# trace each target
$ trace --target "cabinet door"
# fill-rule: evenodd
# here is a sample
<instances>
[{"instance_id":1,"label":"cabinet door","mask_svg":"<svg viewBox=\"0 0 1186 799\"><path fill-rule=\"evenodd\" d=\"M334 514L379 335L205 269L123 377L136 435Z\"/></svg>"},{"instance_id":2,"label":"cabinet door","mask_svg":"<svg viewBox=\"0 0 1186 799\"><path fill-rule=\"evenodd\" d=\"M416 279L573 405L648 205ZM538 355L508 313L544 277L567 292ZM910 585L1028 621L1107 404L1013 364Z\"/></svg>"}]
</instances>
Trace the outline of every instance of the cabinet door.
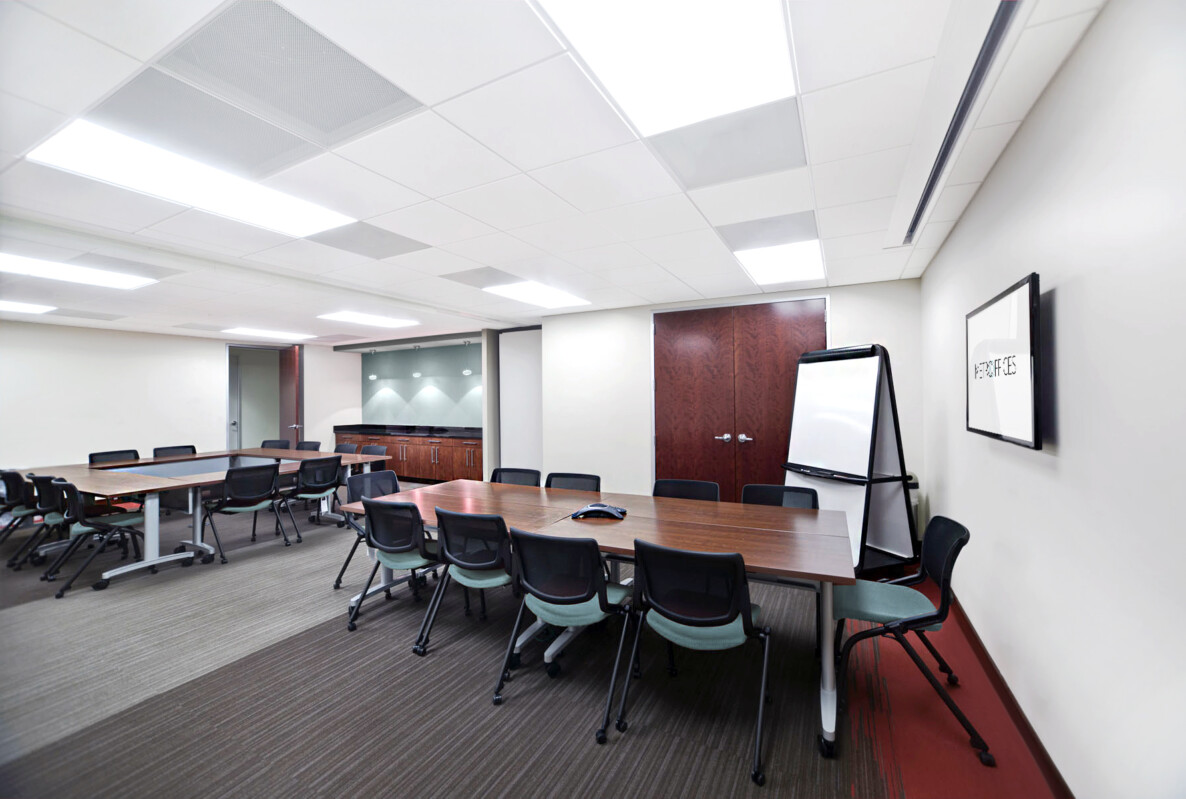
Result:
<instances>
[{"instance_id":1,"label":"cabinet door","mask_svg":"<svg viewBox=\"0 0 1186 799\"><path fill-rule=\"evenodd\" d=\"M445 440L429 438L427 442L430 452L431 475L426 475L432 479L446 481L452 479L452 466L451 451Z\"/></svg>"},{"instance_id":2,"label":"cabinet door","mask_svg":"<svg viewBox=\"0 0 1186 799\"><path fill-rule=\"evenodd\" d=\"M405 459L402 466L404 471L399 473L411 478L434 479L433 447L427 444L413 443L407 443L403 445Z\"/></svg>"},{"instance_id":3,"label":"cabinet door","mask_svg":"<svg viewBox=\"0 0 1186 799\"><path fill-rule=\"evenodd\" d=\"M482 480L481 467L481 449L472 445L454 447L452 451L453 479Z\"/></svg>"}]
</instances>

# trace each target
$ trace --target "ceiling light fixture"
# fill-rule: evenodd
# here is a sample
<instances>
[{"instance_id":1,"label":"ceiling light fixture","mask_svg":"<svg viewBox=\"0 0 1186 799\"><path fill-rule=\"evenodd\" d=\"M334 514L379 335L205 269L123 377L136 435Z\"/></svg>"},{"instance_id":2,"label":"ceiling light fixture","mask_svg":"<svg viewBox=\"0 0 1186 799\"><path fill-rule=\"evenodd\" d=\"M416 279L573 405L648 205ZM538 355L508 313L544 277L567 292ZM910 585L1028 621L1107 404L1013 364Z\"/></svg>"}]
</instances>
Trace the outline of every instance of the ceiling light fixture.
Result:
<instances>
[{"instance_id":1,"label":"ceiling light fixture","mask_svg":"<svg viewBox=\"0 0 1186 799\"><path fill-rule=\"evenodd\" d=\"M321 315L316 318L327 320L343 322L354 324L385 328L398 328L419 325L417 321L349 311L341 311L333 313Z\"/></svg>"},{"instance_id":2,"label":"ceiling light fixture","mask_svg":"<svg viewBox=\"0 0 1186 799\"><path fill-rule=\"evenodd\" d=\"M316 337L311 334L307 334L242 327L228 329L221 331L225 334L235 335L247 337L273 339L285 341L298 341Z\"/></svg>"},{"instance_id":3,"label":"ceiling light fixture","mask_svg":"<svg viewBox=\"0 0 1186 799\"><path fill-rule=\"evenodd\" d=\"M83 120L77 120L28 154L28 160L54 167L297 238L304 237L358 221L349 217Z\"/></svg>"},{"instance_id":4,"label":"ceiling light fixture","mask_svg":"<svg viewBox=\"0 0 1186 799\"><path fill-rule=\"evenodd\" d=\"M421 376L421 372L414 372L413 374L412 372L412 377L416 378L420 378Z\"/></svg>"},{"instance_id":5,"label":"ceiling light fixture","mask_svg":"<svg viewBox=\"0 0 1186 799\"><path fill-rule=\"evenodd\" d=\"M792 96L796 93L785 18L780 0L748 0L742 3L688 3L683 0L602 0L594 4L584 0L536 0L644 137Z\"/></svg>"},{"instance_id":6,"label":"ceiling light fixture","mask_svg":"<svg viewBox=\"0 0 1186 799\"><path fill-rule=\"evenodd\" d=\"M78 265L49 261L4 253L0 253L0 272L127 290L135 289L158 282L156 279Z\"/></svg>"},{"instance_id":7,"label":"ceiling light fixture","mask_svg":"<svg viewBox=\"0 0 1186 799\"><path fill-rule=\"evenodd\" d=\"M41 314L56 310L55 306L26 303L14 301L0 300L0 312L24 313L35 314Z\"/></svg>"},{"instance_id":8,"label":"ceiling light fixture","mask_svg":"<svg viewBox=\"0 0 1186 799\"><path fill-rule=\"evenodd\" d=\"M733 253L754 282L763 285L825 279L822 253L819 240L809 240L795 243L738 251Z\"/></svg>"},{"instance_id":9,"label":"ceiling light fixture","mask_svg":"<svg viewBox=\"0 0 1186 799\"><path fill-rule=\"evenodd\" d=\"M517 301L550 309L564 307L589 305L590 302L564 291L533 281L524 281L515 283L486 287L482 290Z\"/></svg>"},{"instance_id":10,"label":"ceiling light fixture","mask_svg":"<svg viewBox=\"0 0 1186 799\"><path fill-rule=\"evenodd\" d=\"M465 369L461 372L464 376L468 376L472 375L472 370L470 369Z\"/></svg>"},{"instance_id":11,"label":"ceiling light fixture","mask_svg":"<svg viewBox=\"0 0 1186 799\"><path fill-rule=\"evenodd\" d=\"M369 374L368 379L372 381L377 380L377 375L375 374Z\"/></svg>"}]
</instances>

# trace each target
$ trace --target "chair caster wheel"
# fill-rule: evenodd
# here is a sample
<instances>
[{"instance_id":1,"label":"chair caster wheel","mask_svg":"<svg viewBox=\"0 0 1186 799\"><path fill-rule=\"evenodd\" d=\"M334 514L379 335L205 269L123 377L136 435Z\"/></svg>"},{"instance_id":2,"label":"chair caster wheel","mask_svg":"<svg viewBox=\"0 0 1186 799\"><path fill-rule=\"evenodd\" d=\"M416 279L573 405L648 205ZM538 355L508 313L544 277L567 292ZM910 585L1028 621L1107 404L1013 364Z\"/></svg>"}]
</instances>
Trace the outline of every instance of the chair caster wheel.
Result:
<instances>
[{"instance_id":1,"label":"chair caster wheel","mask_svg":"<svg viewBox=\"0 0 1186 799\"><path fill-rule=\"evenodd\" d=\"M554 661L555 662L548 663L546 667L546 672L548 677L553 678L557 677L561 672L561 667L559 663Z\"/></svg>"},{"instance_id":2,"label":"chair caster wheel","mask_svg":"<svg viewBox=\"0 0 1186 799\"><path fill-rule=\"evenodd\" d=\"M615 723L615 727L619 733L624 733L628 730L628 723L623 719L618 719Z\"/></svg>"},{"instance_id":3,"label":"chair caster wheel","mask_svg":"<svg viewBox=\"0 0 1186 799\"><path fill-rule=\"evenodd\" d=\"M213 562L214 556L211 554L206 554L201 559L201 564L208 564ZM224 557L223 561L225 564L226 560Z\"/></svg>"},{"instance_id":4,"label":"chair caster wheel","mask_svg":"<svg viewBox=\"0 0 1186 799\"><path fill-rule=\"evenodd\" d=\"M824 738L822 734L817 736L818 749L821 755L826 758L835 758L835 741L830 741Z\"/></svg>"},{"instance_id":5,"label":"chair caster wheel","mask_svg":"<svg viewBox=\"0 0 1186 799\"><path fill-rule=\"evenodd\" d=\"M501 694L495 694L492 699L493 704L497 706L502 704L503 698Z\"/></svg>"},{"instance_id":6,"label":"chair caster wheel","mask_svg":"<svg viewBox=\"0 0 1186 799\"><path fill-rule=\"evenodd\" d=\"M221 563L224 564L228 563L228 560L224 555L221 559Z\"/></svg>"},{"instance_id":7,"label":"chair caster wheel","mask_svg":"<svg viewBox=\"0 0 1186 799\"><path fill-rule=\"evenodd\" d=\"M760 771L756 771L751 773L751 778L754 783L759 786L763 786L765 783L765 777L764 773Z\"/></svg>"},{"instance_id":8,"label":"chair caster wheel","mask_svg":"<svg viewBox=\"0 0 1186 799\"><path fill-rule=\"evenodd\" d=\"M946 678L947 683L953 686L959 685L959 680L958 676L953 673L949 673Z\"/></svg>"},{"instance_id":9,"label":"chair caster wheel","mask_svg":"<svg viewBox=\"0 0 1186 799\"><path fill-rule=\"evenodd\" d=\"M514 652L511 656L508 663L508 667L511 669L519 669L521 662L521 658L520 653Z\"/></svg>"},{"instance_id":10,"label":"chair caster wheel","mask_svg":"<svg viewBox=\"0 0 1186 799\"><path fill-rule=\"evenodd\" d=\"M334 590L338 590L342 587L340 583L336 583L332 586Z\"/></svg>"},{"instance_id":11,"label":"chair caster wheel","mask_svg":"<svg viewBox=\"0 0 1186 799\"><path fill-rule=\"evenodd\" d=\"M309 523L315 523L316 521L316 516L311 514L308 518Z\"/></svg>"},{"instance_id":12,"label":"chair caster wheel","mask_svg":"<svg viewBox=\"0 0 1186 799\"><path fill-rule=\"evenodd\" d=\"M150 566L149 568L149 572L153 574L156 574L158 570L156 566Z\"/></svg>"},{"instance_id":13,"label":"chair caster wheel","mask_svg":"<svg viewBox=\"0 0 1186 799\"><path fill-rule=\"evenodd\" d=\"M287 541L285 541L284 544L285 547L287 547L291 546L291 542Z\"/></svg>"},{"instance_id":14,"label":"chair caster wheel","mask_svg":"<svg viewBox=\"0 0 1186 799\"><path fill-rule=\"evenodd\" d=\"M390 591L388 590L386 591L385 592L385 601L390 601L394 599L394 598Z\"/></svg>"},{"instance_id":15,"label":"chair caster wheel","mask_svg":"<svg viewBox=\"0 0 1186 799\"><path fill-rule=\"evenodd\" d=\"M55 593L55 598L59 599L63 598L64 594L64 591L60 590L59 591Z\"/></svg>"},{"instance_id":16,"label":"chair caster wheel","mask_svg":"<svg viewBox=\"0 0 1186 799\"><path fill-rule=\"evenodd\" d=\"M344 528L346 523L342 522L338 522L336 526L340 529Z\"/></svg>"},{"instance_id":17,"label":"chair caster wheel","mask_svg":"<svg viewBox=\"0 0 1186 799\"><path fill-rule=\"evenodd\" d=\"M43 565L46 561L46 557L38 555L34 555L29 558L30 565L37 566Z\"/></svg>"},{"instance_id":18,"label":"chair caster wheel","mask_svg":"<svg viewBox=\"0 0 1186 799\"><path fill-rule=\"evenodd\" d=\"M595 736L596 738L596 742L600 745L606 744L607 738L606 731L603 729L598 729Z\"/></svg>"},{"instance_id":19,"label":"chair caster wheel","mask_svg":"<svg viewBox=\"0 0 1186 799\"><path fill-rule=\"evenodd\" d=\"M995 767L996 763L995 758L989 751L980 751L978 754L982 764L988 767Z\"/></svg>"},{"instance_id":20,"label":"chair caster wheel","mask_svg":"<svg viewBox=\"0 0 1186 799\"><path fill-rule=\"evenodd\" d=\"M416 655L421 657L425 656L427 651L425 646L419 644L413 645L412 652Z\"/></svg>"},{"instance_id":21,"label":"chair caster wheel","mask_svg":"<svg viewBox=\"0 0 1186 799\"><path fill-rule=\"evenodd\" d=\"M191 567L194 563L194 558L189 559L181 562L181 567Z\"/></svg>"},{"instance_id":22,"label":"chair caster wheel","mask_svg":"<svg viewBox=\"0 0 1186 799\"><path fill-rule=\"evenodd\" d=\"M180 554L185 552L185 545L178 545L172 550L173 554Z\"/></svg>"},{"instance_id":23,"label":"chair caster wheel","mask_svg":"<svg viewBox=\"0 0 1186 799\"><path fill-rule=\"evenodd\" d=\"M92 585L92 589L96 591L100 591L106 589L109 584L109 579L102 579Z\"/></svg>"},{"instance_id":24,"label":"chair caster wheel","mask_svg":"<svg viewBox=\"0 0 1186 799\"><path fill-rule=\"evenodd\" d=\"M356 623L352 621L348 623L347 627L348 631L354 632L357 628Z\"/></svg>"}]
</instances>

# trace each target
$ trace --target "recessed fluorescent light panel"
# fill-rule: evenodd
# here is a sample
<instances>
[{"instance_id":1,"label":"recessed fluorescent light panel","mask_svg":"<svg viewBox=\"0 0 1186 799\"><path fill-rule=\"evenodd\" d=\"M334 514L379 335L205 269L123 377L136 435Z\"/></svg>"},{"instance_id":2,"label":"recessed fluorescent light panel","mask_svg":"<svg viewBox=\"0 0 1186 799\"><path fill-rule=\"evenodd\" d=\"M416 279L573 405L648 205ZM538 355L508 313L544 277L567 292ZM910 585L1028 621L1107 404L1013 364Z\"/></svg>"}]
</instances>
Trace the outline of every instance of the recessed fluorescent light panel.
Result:
<instances>
[{"instance_id":1,"label":"recessed fluorescent light panel","mask_svg":"<svg viewBox=\"0 0 1186 799\"><path fill-rule=\"evenodd\" d=\"M12 301L0 300L0 312L24 313L35 314L41 314L56 310L55 306L42 305Z\"/></svg>"},{"instance_id":2,"label":"recessed fluorescent light panel","mask_svg":"<svg viewBox=\"0 0 1186 799\"><path fill-rule=\"evenodd\" d=\"M398 328L419 325L418 321L347 311L343 311L317 316L321 319L382 328Z\"/></svg>"},{"instance_id":3,"label":"recessed fluorescent light panel","mask_svg":"<svg viewBox=\"0 0 1186 799\"><path fill-rule=\"evenodd\" d=\"M739 251L734 254L750 277L759 285L764 285L824 279L825 275L821 248L818 239L793 243Z\"/></svg>"},{"instance_id":4,"label":"recessed fluorescent light panel","mask_svg":"<svg viewBox=\"0 0 1186 799\"><path fill-rule=\"evenodd\" d=\"M184 157L83 120L77 120L27 155L29 160L68 171L294 237L304 237L355 222L352 218Z\"/></svg>"},{"instance_id":5,"label":"recessed fluorescent light panel","mask_svg":"<svg viewBox=\"0 0 1186 799\"><path fill-rule=\"evenodd\" d=\"M226 334L236 335L246 337L272 339L286 341L294 341L314 338L315 336L311 334L305 334L240 327L220 331Z\"/></svg>"},{"instance_id":6,"label":"recessed fluorescent light panel","mask_svg":"<svg viewBox=\"0 0 1186 799\"><path fill-rule=\"evenodd\" d=\"M152 278L105 270L73 264L55 262L4 253L0 253L0 272L127 290L140 288L158 282Z\"/></svg>"},{"instance_id":7,"label":"recessed fluorescent light panel","mask_svg":"<svg viewBox=\"0 0 1186 799\"><path fill-rule=\"evenodd\" d=\"M692 2L677 0L536 0L641 133L648 136L795 95L795 86L788 41L788 29L780 0L745 0L741 2Z\"/></svg>"},{"instance_id":8,"label":"recessed fluorescent light panel","mask_svg":"<svg viewBox=\"0 0 1186 799\"><path fill-rule=\"evenodd\" d=\"M561 290L532 281L523 281L509 284L485 287L483 290L500 296L549 309L572 306L589 305L589 301L580 298Z\"/></svg>"}]
</instances>

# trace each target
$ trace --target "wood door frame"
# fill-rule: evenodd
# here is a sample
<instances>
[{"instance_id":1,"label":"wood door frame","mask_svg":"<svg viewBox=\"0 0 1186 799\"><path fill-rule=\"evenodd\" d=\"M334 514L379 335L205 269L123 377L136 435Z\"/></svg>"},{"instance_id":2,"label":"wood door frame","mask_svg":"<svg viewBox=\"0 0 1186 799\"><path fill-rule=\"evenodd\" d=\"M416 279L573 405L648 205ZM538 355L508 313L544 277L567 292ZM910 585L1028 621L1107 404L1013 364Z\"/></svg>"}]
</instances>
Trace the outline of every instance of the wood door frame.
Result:
<instances>
[{"instance_id":1,"label":"wood door frame","mask_svg":"<svg viewBox=\"0 0 1186 799\"><path fill-rule=\"evenodd\" d=\"M298 371L296 383L297 423L301 425L300 432L304 432L305 400L304 344L276 345L226 342L224 347L225 357L225 372L228 376L226 416L224 420L224 427L229 449L230 443L230 426L232 405L230 395L231 388L229 378L231 366L232 348L239 349L273 350L281 353L295 348L297 355ZM239 429L240 441L242 434L242 427L240 423Z\"/></svg>"},{"instance_id":2,"label":"wood door frame","mask_svg":"<svg viewBox=\"0 0 1186 799\"><path fill-rule=\"evenodd\" d=\"M771 297L763 296L752 301L734 302L706 302L697 304L675 305L668 307L651 309L650 340L650 425L651 440L650 457L650 480L653 486L656 477L657 435L655 425L656 400L655 363L655 325L654 318L656 314L684 311L702 310L805 300L823 300L825 304L824 316L826 349L832 348L832 335L830 293L788 297Z\"/></svg>"}]
</instances>

